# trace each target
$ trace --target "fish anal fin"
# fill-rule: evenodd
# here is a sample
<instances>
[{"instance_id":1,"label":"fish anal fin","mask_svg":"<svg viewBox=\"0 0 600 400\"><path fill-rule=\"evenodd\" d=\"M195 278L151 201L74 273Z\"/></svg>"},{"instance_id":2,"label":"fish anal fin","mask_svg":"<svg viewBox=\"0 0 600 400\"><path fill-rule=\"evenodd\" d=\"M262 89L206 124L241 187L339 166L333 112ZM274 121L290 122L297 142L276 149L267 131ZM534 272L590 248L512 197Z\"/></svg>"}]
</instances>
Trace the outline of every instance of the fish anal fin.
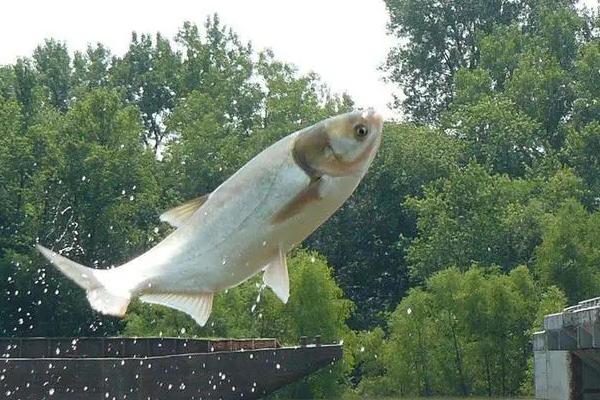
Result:
<instances>
[{"instance_id":1,"label":"fish anal fin","mask_svg":"<svg viewBox=\"0 0 600 400\"><path fill-rule=\"evenodd\" d=\"M320 190L321 178L314 178L308 186L290 201L280 210L275 215L272 220L273 223L280 223L285 221L301 212L308 204L321 199Z\"/></svg>"},{"instance_id":2,"label":"fish anal fin","mask_svg":"<svg viewBox=\"0 0 600 400\"><path fill-rule=\"evenodd\" d=\"M208 200L209 194L208 194L195 198L169 210L160 215L160 220L169 223L172 227L178 228L185 224L196 211Z\"/></svg>"},{"instance_id":3,"label":"fish anal fin","mask_svg":"<svg viewBox=\"0 0 600 400\"><path fill-rule=\"evenodd\" d=\"M264 283L272 289L275 294L283 303L287 303L289 296L289 281L287 263L285 253L280 249L273 259L264 270L263 277Z\"/></svg>"},{"instance_id":4,"label":"fish anal fin","mask_svg":"<svg viewBox=\"0 0 600 400\"><path fill-rule=\"evenodd\" d=\"M146 303L158 304L181 311L189 315L201 326L205 325L211 313L213 300L213 293L195 293L191 294L187 293L153 293L140 296L140 300Z\"/></svg>"}]
</instances>

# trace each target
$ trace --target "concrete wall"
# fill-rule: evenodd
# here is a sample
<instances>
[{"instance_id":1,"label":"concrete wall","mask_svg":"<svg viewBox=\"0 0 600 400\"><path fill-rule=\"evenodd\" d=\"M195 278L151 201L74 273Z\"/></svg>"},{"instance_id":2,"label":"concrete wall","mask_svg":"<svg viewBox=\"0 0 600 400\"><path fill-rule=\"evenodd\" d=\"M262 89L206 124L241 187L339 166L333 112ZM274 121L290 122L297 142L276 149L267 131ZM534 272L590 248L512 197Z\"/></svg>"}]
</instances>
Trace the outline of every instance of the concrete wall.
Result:
<instances>
[{"instance_id":1,"label":"concrete wall","mask_svg":"<svg viewBox=\"0 0 600 400\"><path fill-rule=\"evenodd\" d=\"M587 350L565 351L550 350L534 351L535 377L535 393L536 399L545 400L600 400L600 349L585 349Z\"/></svg>"},{"instance_id":2,"label":"concrete wall","mask_svg":"<svg viewBox=\"0 0 600 400\"><path fill-rule=\"evenodd\" d=\"M571 367L572 359L571 352L567 351L534 351L535 387L535 393L536 399L551 400L576 400L572 397L571 390L573 377L571 373Z\"/></svg>"}]
</instances>

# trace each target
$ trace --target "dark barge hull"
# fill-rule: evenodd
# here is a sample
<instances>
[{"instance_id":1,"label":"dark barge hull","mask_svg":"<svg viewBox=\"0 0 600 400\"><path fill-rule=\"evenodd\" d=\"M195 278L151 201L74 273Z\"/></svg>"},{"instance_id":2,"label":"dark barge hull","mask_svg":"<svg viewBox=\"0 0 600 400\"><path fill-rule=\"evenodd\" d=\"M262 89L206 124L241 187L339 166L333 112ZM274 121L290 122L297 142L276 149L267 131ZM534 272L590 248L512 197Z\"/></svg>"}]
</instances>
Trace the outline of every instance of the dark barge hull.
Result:
<instances>
[{"instance_id":1,"label":"dark barge hull","mask_svg":"<svg viewBox=\"0 0 600 400\"><path fill-rule=\"evenodd\" d=\"M4 338L0 340L0 397L8 399L66 399L142 399L146 400L187 399L257 399L340 359L342 355L341 345L304 345L297 347L281 347L273 339L229 340L210 340L163 338Z\"/></svg>"}]
</instances>

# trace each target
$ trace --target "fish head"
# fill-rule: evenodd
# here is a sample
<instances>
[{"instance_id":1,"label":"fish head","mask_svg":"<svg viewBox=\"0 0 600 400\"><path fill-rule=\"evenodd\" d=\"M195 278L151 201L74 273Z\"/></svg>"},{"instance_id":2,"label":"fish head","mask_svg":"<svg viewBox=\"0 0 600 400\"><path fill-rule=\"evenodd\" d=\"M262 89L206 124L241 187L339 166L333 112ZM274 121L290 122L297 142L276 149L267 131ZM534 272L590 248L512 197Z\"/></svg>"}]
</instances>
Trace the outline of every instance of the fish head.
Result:
<instances>
[{"instance_id":1,"label":"fish head","mask_svg":"<svg viewBox=\"0 0 600 400\"><path fill-rule=\"evenodd\" d=\"M324 175L335 176L343 176L355 174L366 170L373 158L379 147L383 126L383 119L381 115L372 109L349 112L330 118L300 132L294 144L293 153L296 163L310 176L316 178Z\"/></svg>"}]
</instances>

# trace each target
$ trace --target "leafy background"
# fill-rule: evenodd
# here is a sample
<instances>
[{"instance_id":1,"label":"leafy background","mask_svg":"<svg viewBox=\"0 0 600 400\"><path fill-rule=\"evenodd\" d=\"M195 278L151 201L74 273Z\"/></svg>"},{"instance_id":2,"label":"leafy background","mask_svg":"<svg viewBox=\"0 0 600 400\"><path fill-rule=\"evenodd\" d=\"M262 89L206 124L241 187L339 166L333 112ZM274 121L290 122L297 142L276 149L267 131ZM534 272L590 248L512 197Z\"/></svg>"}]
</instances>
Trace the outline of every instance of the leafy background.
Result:
<instances>
[{"instance_id":1,"label":"leafy background","mask_svg":"<svg viewBox=\"0 0 600 400\"><path fill-rule=\"evenodd\" d=\"M258 152L282 136L334 114L353 109L351 97L331 93L316 74L302 74L269 51L256 51L213 15L201 27L186 21L173 41L160 35L132 34L128 52L119 57L99 43L73 55L62 42L48 38L30 56L0 67L0 324L0 334L7 336L138 335L234 337L269 336L293 345L301 335L322 335L325 341L344 341L344 362L285 389L276 396L313 398L415 395L515 395L532 393L531 333L542 325L542 316L600 293L600 102L600 46L597 14L577 7L573 1L520 0L500 1L386 0L390 34L398 40L382 66L381 75L404 88L394 103L405 118L387 122L381 151L359 189L334 216L289 256L292 295L285 306L255 278L217 297L209 324L201 329L185 314L157 306L133 303L124 321L95 314L83 300L83 292L45 263L33 249L34 242L44 243L84 264L100 268L115 266L146 251L170 231L157 220L161 212L191 197L211 191Z\"/></svg>"}]
</instances>

